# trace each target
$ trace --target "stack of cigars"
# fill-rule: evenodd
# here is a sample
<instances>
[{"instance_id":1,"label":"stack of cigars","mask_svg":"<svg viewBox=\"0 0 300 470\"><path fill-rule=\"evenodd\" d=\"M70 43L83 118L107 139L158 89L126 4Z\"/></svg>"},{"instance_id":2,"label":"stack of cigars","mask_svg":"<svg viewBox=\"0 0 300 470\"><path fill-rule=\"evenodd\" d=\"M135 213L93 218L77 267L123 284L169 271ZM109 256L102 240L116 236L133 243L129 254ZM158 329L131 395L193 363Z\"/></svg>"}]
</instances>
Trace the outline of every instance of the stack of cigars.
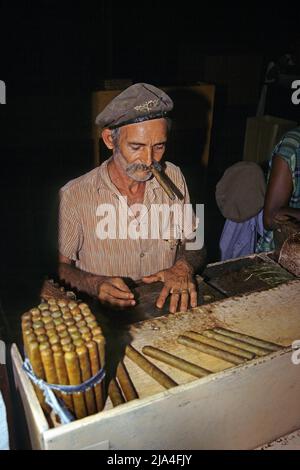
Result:
<instances>
[{"instance_id":1,"label":"stack of cigars","mask_svg":"<svg viewBox=\"0 0 300 470\"><path fill-rule=\"evenodd\" d=\"M101 329L87 304L66 298L57 298L51 297L22 315L22 332L25 352L30 361L33 371L37 377L42 379L51 384L72 385L79 385L95 375L105 365L105 339ZM85 392L70 394L55 392L63 401L75 418L79 419L93 414L103 409L105 403L104 382L97 384ZM41 390L35 385L36 392L41 405L45 411L50 412L49 408L45 401Z\"/></svg>"}]
</instances>

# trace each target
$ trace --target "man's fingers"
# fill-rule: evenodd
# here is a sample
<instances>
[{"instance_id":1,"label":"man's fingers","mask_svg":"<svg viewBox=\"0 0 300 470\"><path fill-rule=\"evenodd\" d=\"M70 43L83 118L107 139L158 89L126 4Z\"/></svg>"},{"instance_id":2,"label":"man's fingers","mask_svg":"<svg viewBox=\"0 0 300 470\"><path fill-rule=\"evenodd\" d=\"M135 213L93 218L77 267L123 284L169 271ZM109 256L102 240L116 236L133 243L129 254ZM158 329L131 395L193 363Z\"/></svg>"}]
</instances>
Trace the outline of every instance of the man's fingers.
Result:
<instances>
[{"instance_id":1,"label":"man's fingers","mask_svg":"<svg viewBox=\"0 0 300 470\"><path fill-rule=\"evenodd\" d=\"M123 299L125 300L130 299L134 299L134 295L129 291L130 292L125 292L114 286L110 284L105 284L107 285L103 286L103 292L108 294L113 297L117 299Z\"/></svg>"},{"instance_id":2,"label":"man's fingers","mask_svg":"<svg viewBox=\"0 0 300 470\"><path fill-rule=\"evenodd\" d=\"M100 300L103 302L107 303L115 307L122 308L128 307L132 307L136 304L135 300L125 300L116 298L112 296L108 293L105 293L101 298Z\"/></svg>"},{"instance_id":3,"label":"man's fingers","mask_svg":"<svg viewBox=\"0 0 300 470\"><path fill-rule=\"evenodd\" d=\"M171 289L165 286L164 286L160 293L160 294L157 300L156 305L158 308L162 308L169 294L170 290Z\"/></svg>"},{"instance_id":4,"label":"man's fingers","mask_svg":"<svg viewBox=\"0 0 300 470\"><path fill-rule=\"evenodd\" d=\"M180 294L176 293L172 293L174 294L171 294L170 303L169 311L172 313L175 313L177 310L178 303L180 298Z\"/></svg>"},{"instance_id":5,"label":"man's fingers","mask_svg":"<svg viewBox=\"0 0 300 470\"><path fill-rule=\"evenodd\" d=\"M188 291L181 294L180 311L186 311L188 309L189 301L189 293Z\"/></svg>"},{"instance_id":6,"label":"man's fingers","mask_svg":"<svg viewBox=\"0 0 300 470\"><path fill-rule=\"evenodd\" d=\"M154 275L146 276L142 278L142 281L147 284L148 284L159 281L161 280L159 276L156 274Z\"/></svg>"},{"instance_id":7,"label":"man's fingers","mask_svg":"<svg viewBox=\"0 0 300 470\"><path fill-rule=\"evenodd\" d=\"M197 306L198 300L197 291L195 287L196 286L194 286L190 288L190 303L193 308Z\"/></svg>"},{"instance_id":8,"label":"man's fingers","mask_svg":"<svg viewBox=\"0 0 300 470\"><path fill-rule=\"evenodd\" d=\"M111 279L111 284L115 286L122 291L129 293L131 293L131 292L129 288L122 278L120 278L116 277Z\"/></svg>"}]
</instances>

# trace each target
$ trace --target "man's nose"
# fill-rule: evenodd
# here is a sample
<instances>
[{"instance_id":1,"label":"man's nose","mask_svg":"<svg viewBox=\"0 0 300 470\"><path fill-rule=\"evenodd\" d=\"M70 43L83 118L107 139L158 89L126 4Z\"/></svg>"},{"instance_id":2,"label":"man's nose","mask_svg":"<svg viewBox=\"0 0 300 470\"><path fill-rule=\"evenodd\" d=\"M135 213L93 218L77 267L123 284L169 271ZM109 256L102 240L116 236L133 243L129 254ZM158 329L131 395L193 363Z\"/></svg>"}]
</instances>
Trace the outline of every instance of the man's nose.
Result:
<instances>
[{"instance_id":1,"label":"man's nose","mask_svg":"<svg viewBox=\"0 0 300 470\"><path fill-rule=\"evenodd\" d=\"M150 166L152 164L153 160L153 148L151 147L145 147L144 158L143 157L144 163L148 166Z\"/></svg>"}]
</instances>

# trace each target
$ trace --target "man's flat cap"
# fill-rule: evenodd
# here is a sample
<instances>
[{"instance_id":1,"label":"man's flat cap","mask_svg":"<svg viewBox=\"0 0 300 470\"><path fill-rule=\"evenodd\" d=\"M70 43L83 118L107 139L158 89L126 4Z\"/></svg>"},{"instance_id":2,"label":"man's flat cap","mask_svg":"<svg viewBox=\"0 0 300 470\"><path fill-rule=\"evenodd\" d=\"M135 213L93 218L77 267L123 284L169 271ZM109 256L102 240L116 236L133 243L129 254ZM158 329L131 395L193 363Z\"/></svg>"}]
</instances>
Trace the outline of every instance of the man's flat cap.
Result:
<instances>
[{"instance_id":1,"label":"man's flat cap","mask_svg":"<svg viewBox=\"0 0 300 470\"><path fill-rule=\"evenodd\" d=\"M169 96L163 91L149 84L142 83L138 83L129 87L114 98L96 118L96 124L103 128L108 128L112 129L126 125L153 119L164 117L173 109L173 102Z\"/></svg>"}]
</instances>

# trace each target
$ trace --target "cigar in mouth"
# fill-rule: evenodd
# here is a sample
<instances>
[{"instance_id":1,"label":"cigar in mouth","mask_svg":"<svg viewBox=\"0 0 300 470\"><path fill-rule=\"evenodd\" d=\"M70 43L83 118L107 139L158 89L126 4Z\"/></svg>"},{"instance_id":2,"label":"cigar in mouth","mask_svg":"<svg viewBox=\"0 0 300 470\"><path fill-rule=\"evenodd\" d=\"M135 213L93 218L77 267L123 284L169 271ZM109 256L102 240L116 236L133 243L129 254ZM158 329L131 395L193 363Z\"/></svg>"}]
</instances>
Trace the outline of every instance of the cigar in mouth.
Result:
<instances>
[{"instance_id":1,"label":"cigar in mouth","mask_svg":"<svg viewBox=\"0 0 300 470\"><path fill-rule=\"evenodd\" d=\"M167 180L162 170L162 169L161 165L157 162L153 162L150 168L153 175L171 200L175 200L175 194L167 181Z\"/></svg>"}]
</instances>

